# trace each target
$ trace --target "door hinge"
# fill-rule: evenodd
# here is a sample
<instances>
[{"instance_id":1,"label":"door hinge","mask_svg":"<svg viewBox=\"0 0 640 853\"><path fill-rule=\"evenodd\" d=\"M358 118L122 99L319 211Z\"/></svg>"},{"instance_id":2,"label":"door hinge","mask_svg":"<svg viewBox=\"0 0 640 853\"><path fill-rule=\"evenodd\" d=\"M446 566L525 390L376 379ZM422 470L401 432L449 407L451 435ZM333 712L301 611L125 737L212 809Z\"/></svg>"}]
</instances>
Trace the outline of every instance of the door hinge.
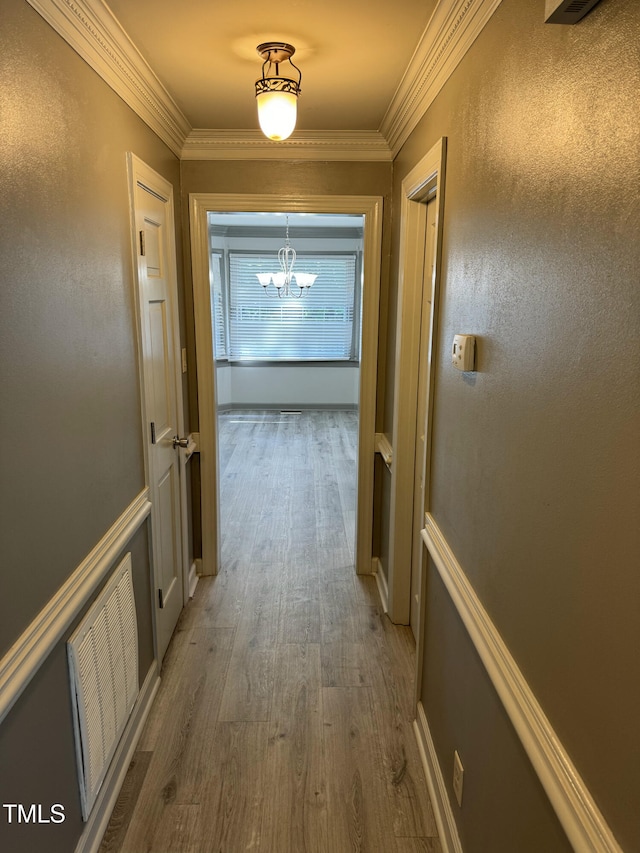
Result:
<instances>
[{"instance_id":1,"label":"door hinge","mask_svg":"<svg viewBox=\"0 0 640 853\"><path fill-rule=\"evenodd\" d=\"M163 591L159 587L158 592L159 604L159 608L162 609L164 608L164 604Z\"/></svg>"},{"instance_id":2,"label":"door hinge","mask_svg":"<svg viewBox=\"0 0 640 853\"><path fill-rule=\"evenodd\" d=\"M151 422L150 424L151 438L151 442L154 446L156 443L156 431L155 422Z\"/></svg>"},{"instance_id":3,"label":"door hinge","mask_svg":"<svg viewBox=\"0 0 640 853\"><path fill-rule=\"evenodd\" d=\"M145 234L144 230L140 230L139 234L140 250L140 255L144 257L146 253L145 250Z\"/></svg>"}]
</instances>

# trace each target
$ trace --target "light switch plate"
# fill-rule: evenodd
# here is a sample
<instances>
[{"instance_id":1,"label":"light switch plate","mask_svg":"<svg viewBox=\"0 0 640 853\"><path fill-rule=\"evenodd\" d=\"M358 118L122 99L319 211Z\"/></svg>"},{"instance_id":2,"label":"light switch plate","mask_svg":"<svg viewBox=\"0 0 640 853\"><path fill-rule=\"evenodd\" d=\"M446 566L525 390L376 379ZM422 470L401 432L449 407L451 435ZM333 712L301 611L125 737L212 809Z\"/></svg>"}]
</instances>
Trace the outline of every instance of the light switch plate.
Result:
<instances>
[{"instance_id":1,"label":"light switch plate","mask_svg":"<svg viewBox=\"0 0 640 853\"><path fill-rule=\"evenodd\" d=\"M475 370L475 337L472 335L462 335L458 334L454 336L452 348L452 363L455 368L464 372L469 372Z\"/></svg>"}]
</instances>

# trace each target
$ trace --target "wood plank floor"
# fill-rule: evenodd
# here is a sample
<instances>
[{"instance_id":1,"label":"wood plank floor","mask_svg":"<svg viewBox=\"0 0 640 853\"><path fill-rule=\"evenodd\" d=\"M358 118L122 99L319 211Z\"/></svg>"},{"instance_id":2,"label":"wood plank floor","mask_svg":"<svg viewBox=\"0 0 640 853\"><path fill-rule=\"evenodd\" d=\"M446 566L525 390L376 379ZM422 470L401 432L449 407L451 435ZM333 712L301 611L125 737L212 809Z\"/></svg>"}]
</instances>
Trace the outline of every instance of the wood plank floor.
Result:
<instances>
[{"instance_id":1,"label":"wood plank floor","mask_svg":"<svg viewBox=\"0 0 640 853\"><path fill-rule=\"evenodd\" d=\"M442 853L412 727L414 647L410 628L393 626L382 612L373 578L356 576L353 568L357 421L353 412L307 412L291 415L269 412L242 412L220 416L222 570L216 578L201 579L194 598L183 611L163 665L162 683L101 846L101 853L355 853Z\"/></svg>"}]
</instances>

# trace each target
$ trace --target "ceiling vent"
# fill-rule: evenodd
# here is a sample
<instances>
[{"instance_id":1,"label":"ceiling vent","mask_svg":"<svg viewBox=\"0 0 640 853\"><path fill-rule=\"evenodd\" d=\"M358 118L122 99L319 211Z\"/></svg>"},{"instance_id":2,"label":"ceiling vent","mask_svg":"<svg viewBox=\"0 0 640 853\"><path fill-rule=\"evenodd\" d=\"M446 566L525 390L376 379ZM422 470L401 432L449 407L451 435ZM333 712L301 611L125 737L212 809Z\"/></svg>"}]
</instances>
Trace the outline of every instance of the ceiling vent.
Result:
<instances>
[{"instance_id":1,"label":"ceiling vent","mask_svg":"<svg viewBox=\"0 0 640 853\"><path fill-rule=\"evenodd\" d=\"M545 0L545 23L568 24L574 24L578 22L590 11L591 11L600 0Z\"/></svg>"}]
</instances>

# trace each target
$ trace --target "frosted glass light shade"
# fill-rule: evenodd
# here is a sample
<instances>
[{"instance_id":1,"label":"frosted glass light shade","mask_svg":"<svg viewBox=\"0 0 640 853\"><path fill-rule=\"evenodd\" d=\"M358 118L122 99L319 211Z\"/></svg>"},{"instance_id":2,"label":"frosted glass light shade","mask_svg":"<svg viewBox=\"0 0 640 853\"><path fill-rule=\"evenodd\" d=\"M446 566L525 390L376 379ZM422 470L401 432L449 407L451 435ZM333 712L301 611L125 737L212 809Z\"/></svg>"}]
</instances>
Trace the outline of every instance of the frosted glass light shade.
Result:
<instances>
[{"instance_id":1,"label":"frosted glass light shade","mask_svg":"<svg viewBox=\"0 0 640 853\"><path fill-rule=\"evenodd\" d=\"M317 277L317 274L303 273L294 273L297 285L301 288L308 288L312 286L314 282Z\"/></svg>"},{"instance_id":2,"label":"frosted glass light shade","mask_svg":"<svg viewBox=\"0 0 640 853\"><path fill-rule=\"evenodd\" d=\"M297 109L297 97L294 93L279 91L271 91L257 94L256 98L258 110L258 116L261 129L268 138L277 141L281 141L288 138L295 129Z\"/></svg>"}]
</instances>

